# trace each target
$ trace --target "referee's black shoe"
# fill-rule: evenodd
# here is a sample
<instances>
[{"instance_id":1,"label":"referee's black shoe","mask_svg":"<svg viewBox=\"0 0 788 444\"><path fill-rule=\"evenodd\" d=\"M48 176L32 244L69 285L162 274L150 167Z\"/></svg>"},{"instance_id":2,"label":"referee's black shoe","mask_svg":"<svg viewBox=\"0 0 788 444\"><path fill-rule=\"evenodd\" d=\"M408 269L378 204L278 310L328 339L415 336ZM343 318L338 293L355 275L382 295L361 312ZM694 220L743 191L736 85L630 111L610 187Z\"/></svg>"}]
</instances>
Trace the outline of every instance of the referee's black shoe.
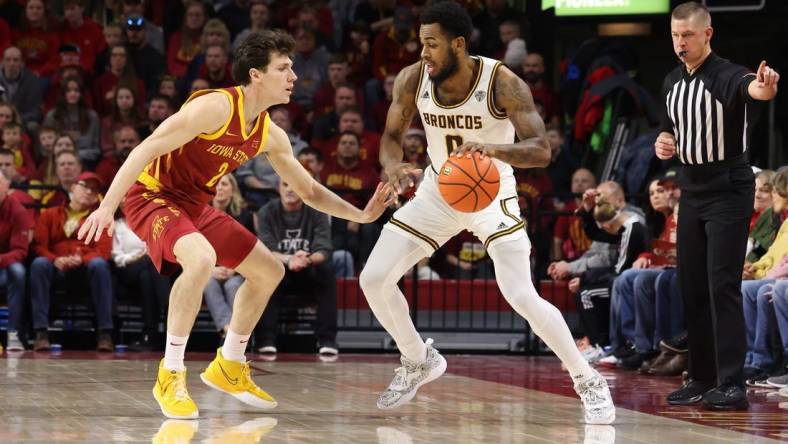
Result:
<instances>
[{"instance_id":1,"label":"referee's black shoe","mask_svg":"<svg viewBox=\"0 0 788 444\"><path fill-rule=\"evenodd\" d=\"M737 410L744 410L748 409L749 405L744 387L736 384L726 383L706 393L703 397L702 405L705 409L710 410L728 411Z\"/></svg>"},{"instance_id":2,"label":"referee's black shoe","mask_svg":"<svg viewBox=\"0 0 788 444\"><path fill-rule=\"evenodd\" d=\"M702 401L706 393L715 388L714 382L710 381L700 381L689 379L681 388L671 393L667 397L667 402L672 405L689 405L698 403Z\"/></svg>"}]
</instances>

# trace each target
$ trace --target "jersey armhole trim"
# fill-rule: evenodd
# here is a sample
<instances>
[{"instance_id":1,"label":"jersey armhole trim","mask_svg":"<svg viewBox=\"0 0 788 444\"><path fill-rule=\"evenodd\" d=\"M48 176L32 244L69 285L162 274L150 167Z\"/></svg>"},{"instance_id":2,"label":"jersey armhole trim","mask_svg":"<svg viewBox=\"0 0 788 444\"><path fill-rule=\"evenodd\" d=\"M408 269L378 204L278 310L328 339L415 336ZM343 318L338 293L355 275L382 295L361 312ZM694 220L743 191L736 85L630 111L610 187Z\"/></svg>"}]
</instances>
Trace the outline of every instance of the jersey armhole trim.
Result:
<instances>
[{"instance_id":1,"label":"jersey armhole trim","mask_svg":"<svg viewBox=\"0 0 788 444\"><path fill-rule=\"evenodd\" d=\"M180 109L182 109L194 98L212 92L220 92L226 95L230 103L230 113L226 121L220 129L210 134L202 133L197 136L198 138L206 140L215 140L223 135L229 126L234 116L233 96L229 92L223 89L213 89L211 90L204 90L193 93Z\"/></svg>"},{"instance_id":2,"label":"jersey armhole trim","mask_svg":"<svg viewBox=\"0 0 788 444\"><path fill-rule=\"evenodd\" d=\"M266 110L264 117L261 139L259 147L255 155L256 156L264 152L267 141L269 130L270 117L268 112ZM260 120L258 116L258 122Z\"/></svg>"},{"instance_id":3,"label":"jersey armhole trim","mask_svg":"<svg viewBox=\"0 0 788 444\"><path fill-rule=\"evenodd\" d=\"M418 105L419 97L424 79L424 71L425 67L423 62L424 61L420 62L419 75L419 81L414 99L414 101L418 107Z\"/></svg>"},{"instance_id":4,"label":"jersey armhole trim","mask_svg":"<svg viewBox=\"0 0 788 444\"><path fill-rule=\"evenodd\" d=\"M502 120L506 119L508 117L506 113L499 110L495 104L495 100L494 96L496 77L498 72L498 68L503 64L499 61L493 67L488 86L487 97L488 110L495 119Z\"/></svg>"}]
</instances>

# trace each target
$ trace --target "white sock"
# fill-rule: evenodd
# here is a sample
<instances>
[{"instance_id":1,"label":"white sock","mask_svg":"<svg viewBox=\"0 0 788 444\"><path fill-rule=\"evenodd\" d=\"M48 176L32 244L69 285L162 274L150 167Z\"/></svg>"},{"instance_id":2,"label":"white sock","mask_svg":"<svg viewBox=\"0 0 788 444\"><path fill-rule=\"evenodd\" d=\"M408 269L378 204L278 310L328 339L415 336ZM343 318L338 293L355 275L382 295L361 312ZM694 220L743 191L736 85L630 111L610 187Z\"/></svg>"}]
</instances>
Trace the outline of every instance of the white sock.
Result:
<instances>
[{"instance_id":1,"label":"white sock","mask_svg":"<svg viewBox=\"0 0 788 444\"><path fill-rule=\"evenodd\" d=\"M416 329L411 319L407 302L397 283L404 273L425 256L424 250L413 241L388 229L384 229L360 276L360 284L371 309L377 319L395 341L401 354L410 360L419 363L424 362L426 355L426 346Z\"/></svg>"},{"instance_id":2,"label":"white sock","mask_svg":"<svg viewBox=\"0 0 788 444\"><path fill-rule=\"evenodd\" d=\"M188 336L184 337L181 337L173 335L168 332L167 335L167 340L165 349L164 368L171 370L181 371L185 370L184 361L184 357Z\"/></svg>"},{"instance_id":3,"label":"white sock","mask_svg":"<svg viewBox=\"0 0 788 444\"><path fill-rule=\"evenodd\" d=\"M248 344L248 341L251 335L239 335L228 329L221 352L223 357L228 360L241 362L245 362L245 351Z\"/></svg>"},{"instance_id":4,"label":"white sock","mask_svg":"<svg viewBox=\"0 0 788 444\"><path fill-rule=\"evenodd\" d=\"M496 280L503 295L510 305L522 316L528 321L533 330L559 358L569 371L573 378L582 378L592 373L589 364L582 356L578 349L566 323L560 311L554 306L540 297L530 279L523 283L523 273L530 273L530 246L526 238L501 242L488 249L488 253L494 262Z\"/></svg>"}]
</instances>

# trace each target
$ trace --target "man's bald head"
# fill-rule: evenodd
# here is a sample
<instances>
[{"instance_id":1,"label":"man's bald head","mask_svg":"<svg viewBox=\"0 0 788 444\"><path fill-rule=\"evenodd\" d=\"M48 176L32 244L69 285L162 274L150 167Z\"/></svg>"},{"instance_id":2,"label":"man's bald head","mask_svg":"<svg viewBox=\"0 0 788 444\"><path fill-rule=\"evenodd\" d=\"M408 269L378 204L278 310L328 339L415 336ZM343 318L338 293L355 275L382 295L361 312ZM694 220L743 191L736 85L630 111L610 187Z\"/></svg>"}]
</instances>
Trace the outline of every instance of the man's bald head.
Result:
<instances>
[{"instance_id":1,"label":"man's bald head","mask_svg":"<svg viewBox=\"0 0 788 444\"><path fill-rule=\"evenodd\" d=\"M621 185L614 181L605 181L598 185L597 190L602 197L617 208L622 209L626 204L625 195Z\"/></svg>"}]
</instances>

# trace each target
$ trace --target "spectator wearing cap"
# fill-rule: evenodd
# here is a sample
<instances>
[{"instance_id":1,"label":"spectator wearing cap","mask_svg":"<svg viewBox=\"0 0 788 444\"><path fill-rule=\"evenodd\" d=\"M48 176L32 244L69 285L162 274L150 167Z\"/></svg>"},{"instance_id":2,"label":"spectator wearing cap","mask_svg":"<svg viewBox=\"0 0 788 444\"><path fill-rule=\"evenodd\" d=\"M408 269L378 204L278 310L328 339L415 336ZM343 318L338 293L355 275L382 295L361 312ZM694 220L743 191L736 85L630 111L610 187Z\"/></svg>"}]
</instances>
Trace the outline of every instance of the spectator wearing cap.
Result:
<instances>
[{"instance_id":1,"label":"spectator wearing cap","mask_svg":"<svg viewBox=\"0 0 788 444\"><path fill-rule=\"evenodd\" d=\"M96 57L104 48L105 42L101 27L90 18L84 15L84 0L64 0L63 4L64 10L64 20L60 32L60 38L61 42L76 44L80 49L80 61L83 68L87 73L93 73L95 68Z\"/></svg>"},{"instance_id":2,"label":"spectator wearing cap","mask_svg":"<svg viewBox=\"0 0 788 444\"><path fill-rule=\"evenodd\" d=\"M18 111L27 130L35 130L42 117L41 110L42 93L40 81L36 74L26 67L21 50L17 47L12 46L5 49L3 53L2 66L0 70L0 97L4 101L13 104Z\"/></svg>"},{"instance_id":3,"label":"spectator wearing cap","mask_svg":"<svg viewBox=\"0 0 788 444\"><path fill-rule=\"evenodd\" d=\"M146 20L141 15L130 15L125 22L125 31L127 46L132 63L135 68L137 76L144 81L145 87L147 91L155 91L160 77L164 70L165 63L165 59L162 52L149 43L145 24Z\"/></svg>"},{"instance_id":4,"label":"spectator wearing cap","mask_svg":"<svg viewBox=\"0 0 788 444\"><path fill-rule=\"evenodd\" d=\"M383 30L377 34L373 45L372 58L373 75L380 83L384 80L386 75L398 73L405 67L419 60L419 46L418 37L415 27L416 18L410 8L400 5L395 11L392 25L387 29Z\"/></svg>"},{"instance_id":5,"label":"spectator wearing cap","mask_svg":"<svg viewBox=\"0 0 788 444\"><path fill-rule=\"evenodd\" d=\"M110 52L109 69L104 72L94 83L93 93L95 109L101 118L111 114L116 92L119 85L123 85L127 87L131 88L137 100L137 107L142 110L145 102L146 90L144 82L136 76L134 67L129 54L129 50L126 46L120 45L116 45L110 48Z\"/></svg>"},{"instance_id":6,"label":"spectator wearing cap","mask_svg":"<svg viewBox=\"0 0 788 444\"><path fill-rule=\"evenodd\" d=\"M144 27L145 34L148 44L157 50L159 53L164 54L165 48L164 32L162 28L149 20L143 20L140 25ZM136 21L145 16L145 0L123 0L121 10L122 14L120 22L126 22L130 17L134 17Z\"/></svg>"},{"instance_id":7,"label":"spectator wearing cap","mask_svg":"<svg viewBox=\"0 0 788 444\"><path fill-rule=\"evenodd\" d=\"M43 124L54 128L61 133L67 133L75 140L79 156L85 166L94 167L102 156L99 136L100 122L95 111L88 107L85 98L85 92L82 80L78 77L65 77L61 85L60 92L55 108L49 111L46 116Z\"/></svg>"},{"instance_id":8,"label":"spectator wearing cap","mask_svg":"<svg viewBox=\"0 0 788 444\"><path fill-rule=\"evenodd\" d=\"M28 251L30 240L30 235L33 225L33 220L19 201L9 195L11 180L6 174L4 169L0 169L0 288L5 288L7 293L8 307L8 319L9 351L15 351L12 345L14 339L16 339L16 350L20 349L21 343L18 338L17 333L20 329L21 320L24 304L26 270L24 264Z\"/></svg>"},{"instance_id":9,"label":"spectator wearing cap","mask_svg":"<svg viewBox=\"0 0 788 444\"><path fill-rule=\"evenodd\" d=\"M23 53L27 67L41 78L51 75L57 70L58 62L57 52L60 45L60 39L54 23L49 20L43 0L28 0L25 6L25 13L19 27L12 32L13 42Z\"/></svg>"},{"instance_id":10,"label":"spectator wearing cap","mask_svg":"<svg viewBox=\"0 0 788 444\"><path fill-rule=\"evenodd\" d=\"M169 43L167 47L167 72L178 77L185 77L187 73L189 65L194 58L201 50L201 38L206 19L207 12L205 4L199 1L192 0L187 3L185 17L181 29L175 32L170 36Z\"/></svg>"},{"instance_id":11,"label":"spectator wearing cap","mask_svg":"<svg viewBox=\"0 0 788 444\"><path fill-rule=\"evenodd\" d=\"M101 179L103 183L110 184L118 171L130 153L140 142L140 137L135 127L130 125L122 125L111 133L114 143L113 150L101 160L96 169L96 173Z\"/></svg>"},{"instance_id":12,"label":"spectator wearing cap","mask_svg":"<svg viewBox=\"0 0 788 444\"><path fill-rule=\"evenodd\" d=\"M111 335L113 327L112 313L113 293L109 263L112 247L112 235L102 236L100 240L87 245L77 238L77 232L91 210L95 209L99 201L99 192L103 187L102 180L93 172L84 172L77 177L77 181L70 187L71 199L66 203L43 211L35 227L33 250L35 257L31 266L31 286L30 291L33 315L33 326L36 331L34 350L41 351L49 349L48 329L51 288L65 283L67 287L82 292L89 287L97 318L97 351L111 352L113 348Z\"/></svg>"}]
</instances>

